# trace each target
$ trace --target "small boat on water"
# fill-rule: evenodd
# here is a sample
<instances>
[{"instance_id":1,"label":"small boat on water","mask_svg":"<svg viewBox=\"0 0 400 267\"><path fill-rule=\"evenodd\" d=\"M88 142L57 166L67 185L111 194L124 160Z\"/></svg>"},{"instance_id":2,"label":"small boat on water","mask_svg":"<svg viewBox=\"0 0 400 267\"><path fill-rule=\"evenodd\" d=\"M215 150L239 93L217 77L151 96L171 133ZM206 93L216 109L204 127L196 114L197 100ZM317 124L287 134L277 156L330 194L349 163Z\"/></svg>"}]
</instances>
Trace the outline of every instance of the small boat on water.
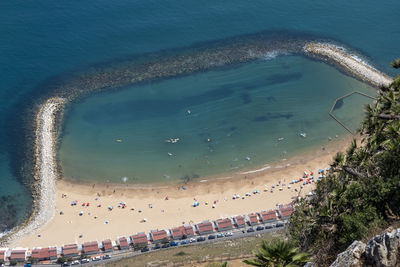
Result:
<instances>
[{"instance_id":1,"label":"small boat on water","mask_svg":"<svg viewBox=\"0 0 400 267\"><path fill-rule=\"evenodd\" d=\"M120 143L123 141L120 139L116 139L115 142Z\"/></svg>"},{"instance_id":2,"label":"small boat on water","mask_svg":"<svg viewBox=\"0 0 400 267\"><path fill-rule=\"evenodd\" d=\"M279 140L277 141L283 141L285 139L282 137L277 139Z\"/></svg>"},{"instance_id":3,"label":"small boat on water","mask_svg":"<svg viewBox=\"0 0 400 267\"><path fill-rule=\"evenodd\" d=\"M246 156L245 159L249 161L252 159L248 156Z\"/></svg>"},{"instance_id":4,"label":"small boat on water","mask_svg":"<svg viewBox=\"0 0 400 267\"><path fill-rule=\"evenodd\" d=\"M181 139L179 138L168 138L170 139L166 139L165 142L170 143L176 143Z\"/></svg>"},{"instance_id":5,"label":"small boat on water","mask_svg":"<svg viewBox=\"0 0 400 267\"><path fill-rule=\"evenodd\" d=\"M307 133L303 132L299 134L301 137L305 138L306 136L306 134Z\"/></svg>"},{"instance_id":6,"label":"small boat on water","mask_svg":"<svg viewBox=\"0 0 400 267\"><path fill-rule=\"evenodd\" d=\"M168 156L172 156L174 155L170 152L168 152Z\"/></svg>"}]
</instances>

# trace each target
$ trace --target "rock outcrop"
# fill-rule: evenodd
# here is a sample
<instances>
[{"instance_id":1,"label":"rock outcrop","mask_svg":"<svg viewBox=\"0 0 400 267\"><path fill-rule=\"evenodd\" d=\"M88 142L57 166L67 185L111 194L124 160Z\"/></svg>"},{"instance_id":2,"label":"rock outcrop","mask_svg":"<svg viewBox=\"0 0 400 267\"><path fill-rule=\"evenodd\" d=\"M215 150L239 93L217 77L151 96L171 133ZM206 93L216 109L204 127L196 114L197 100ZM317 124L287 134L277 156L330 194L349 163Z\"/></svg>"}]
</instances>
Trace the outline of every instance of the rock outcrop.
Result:
<instances>
[{"instance_id":1,"label":"rock outcrop","mask_svg":"<svg viewBox=\"0 0 400 267\"><path fill-rule=\"evenodd\" d=\"M365 253L365 257L368 263L374 266L393 266L400 265L400 227L399 229L376 236L370 240L366 248Z\"/></svg>"},{"instance_id":2,"label":"rock outcrop","mask_svg":"<svg viewBox=\"0 0 400 267\"><path fill-rule=\"evenodd\" d=\"M359 241L354 241L346 250L338 255L336 259L331 265L331 267L351 267L372 266L383 267L400 266L400 228L395 230L376 236L369 241L367 245Z\"/></svg>"},{"instance_id":3,"label":"rock outcrop","mask_svg":"<svg viewBox=\"0 0 400 267\"><path fill-rule=\"evenodd\" d=\"M362 266L361 262L361 258L365 250L366 246L367 245L362 242L358 241L354 241L346 250L338 255L336 259L331 265L331 267L357 267Z\"/></svg>"}]
</instances>

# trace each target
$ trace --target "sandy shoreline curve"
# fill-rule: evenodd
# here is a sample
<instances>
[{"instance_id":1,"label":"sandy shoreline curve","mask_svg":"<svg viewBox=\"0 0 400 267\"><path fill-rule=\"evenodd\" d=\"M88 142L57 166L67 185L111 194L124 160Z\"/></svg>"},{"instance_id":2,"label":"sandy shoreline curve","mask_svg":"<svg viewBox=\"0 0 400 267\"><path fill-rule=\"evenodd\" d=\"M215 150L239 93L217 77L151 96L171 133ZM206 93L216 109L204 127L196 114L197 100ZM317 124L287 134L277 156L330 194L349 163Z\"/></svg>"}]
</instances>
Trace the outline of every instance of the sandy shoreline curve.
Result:
<instances>
[{"instance_id":1,"label":"sandy shoreline curve","mask_svg":"<svg viewBox=\"0 0 400 267\"><path fill-rule=\"evenodd\" d=\"M56 205L60 201L56 195L57 190L56 181L59 177L57 157L57 115L67 102L65 98L52 97L43 103L36 116L35 133L36 137L35 144L35 169L36 191L32 215L25 223L15 228L8 234L3 237L5 244L19 244L19 240L45 226L53 217L57 209ZM303 53L307 56L314 56L319 59L326 60L338 65L352 75L375 86L388 85L394 80L353 55L346 53L346 49L327 43L320 43L308 42L304 47ZM263 176L263 171L270 171L270 166L266 166L257 170L251 170L241 173L247 179L255 177L264 177L259 181L267 179ZM72 194L77 188L69 187L64 180L62 183L63 188L71 189L67 192ZM225 180L220 179L218 183L214 183L219 185L229 183ZM237 185L242 183L237 183L234 187L228 190L230 193L237 189ZM330 162L332 155L324 159L326 164ZM198 190L198 193L208 193L203 190ZM159 189L163 192L158 194L165 194L164 189ZM296 172L305 167L301 166ZM208 184L205 186L211 186L208 182L203 184ZM275 171L281 169L275 167ZM187 200L187 196L181 196ZM249 179L245 181L249 184ZM153 188L148 190L158 190ZM103 192L108 192L104 188Z\"/></svg>"}]
</instances>

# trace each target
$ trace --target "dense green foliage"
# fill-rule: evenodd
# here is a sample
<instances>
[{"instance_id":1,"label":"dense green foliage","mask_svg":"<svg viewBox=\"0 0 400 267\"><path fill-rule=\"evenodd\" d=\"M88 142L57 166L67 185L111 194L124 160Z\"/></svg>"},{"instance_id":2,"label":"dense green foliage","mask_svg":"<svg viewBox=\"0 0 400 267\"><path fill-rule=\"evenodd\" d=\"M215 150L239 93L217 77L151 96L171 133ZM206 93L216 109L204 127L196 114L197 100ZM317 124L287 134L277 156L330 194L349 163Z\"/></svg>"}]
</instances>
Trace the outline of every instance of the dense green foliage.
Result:
<instances>
[{"instance_id":1,"label":"dense green foliage","mask_svg":"<svg viewBox=\"0 0 400 267\"><path fill-rule=\"evenodd\" d=\"M359 240L368 237L374 230L385 226L398 219L400 214L400 99L399 95L400 87L400 77L398 76L390 86L380 88L376 103L366 106L366 116L360 130L361 140L359 144L354 140L345 153L337 154L326 178L318 183L314 194L311 199L303 200L290 220L289 231L292 239L304 249L311 249L321 265L328 263L334 259L337 253L344 249L355 240ZM396 68L400 66L400 60L396 60L391 65Z\"/></svg>"},{"instance_id":2,"label":"dense green foliage","mask_svg":"<svg viewBox=\"0 0 400 267\"><path fill-rule=\"evenodd\" d=\"M255 266L270 267L285 267L283 266L292 267L302 266L309 261L309 254L305 253L299 252L299 248L295 247L291 242L277 239L270 242L263 241L261 246L258 250L253 252L255 257L254 259L249 259L242 261L249 265Z\"/></svg>"},{"instance_id":3,"label":"dense green foliage","mask_svg":"<svg viewBox=\"0 0 400 267\"><path fill-rule=\"evenodd\" d=\"M57 259L56 263L61 264L65 263L67 261L64 257L61 257L57 258Z\"/></svg>"}]
</instances>

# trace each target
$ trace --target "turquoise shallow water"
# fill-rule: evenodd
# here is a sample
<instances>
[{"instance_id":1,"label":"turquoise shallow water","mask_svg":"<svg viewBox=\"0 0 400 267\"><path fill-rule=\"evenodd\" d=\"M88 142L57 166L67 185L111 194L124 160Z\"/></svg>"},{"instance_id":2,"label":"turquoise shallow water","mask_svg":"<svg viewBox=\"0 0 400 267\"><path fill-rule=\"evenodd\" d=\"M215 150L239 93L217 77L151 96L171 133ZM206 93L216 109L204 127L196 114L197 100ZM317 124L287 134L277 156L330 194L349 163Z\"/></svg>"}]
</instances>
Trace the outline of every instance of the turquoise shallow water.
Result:
<instances>
[{"instance_id":1,"label":"turquoise shallow water","mask_svg":"<svg viewBox=\"0 0 400 267\"><path fill-rule=\"evenodd\" d=\"M399 22L394 19L400 6L400 2L391 0L380 3L370 0L362 1L341 1L329 2L301 1L292 0L283 2L269 1L253 1L249 3L235 0L225 3L211 1L201 2L190 0L182 2L164 1L131 1L123 0L116 2L101 0L95 2L42 0L38 1L6 0L0 2L0 35L4 37L0 43L0 68L2 75L0 86L0 206L0 231L16 225L29 215L32 198L21 182L29 183L30 179L23 179L20 172L22 163L16 151L20 151L25 140L20 134L23 127L17 115L38 97L51 90L53 84L62 78L68 78L69 72L83 70L100 62L117 62L133 55L182 47L223 38L258 32L276 32L291 31L300 34L306 33L333 39L359 51L378 68L393 74L387 63L398 55L398 44L400 40ZM254 156L251 161L242 164L257 164L258 156ZM238 101L239 88L233 88L235 92L232 97ZM215 151L216 155L225 149L220 144ZM122 144L127 147L133 146L126 139ZM214 88L205 85L203 93ZM122 135L122 129L109 136ZM303 73L300 83L308 75ZM253 105L257 105L252 92ZM138 87L131 91L144 90ZM243 155L251 152L243 151ZM289 121L299 115L294 115ZM343 75L339 79L346 79Z\"/></svg>"},{"instance_id":2,"label":"turquoise shallow water","mask_svg":"<svg viewBox=\"0 0 400 267\"><path fill-rule=\"evenodd\" d=\"M375 89L344 75L333 67L298 56L283 56L276 58L238 65L179 78L171 79L144 85L133 86L119 92L105 93L88 98L73 106L65 122L65 132L61 142L60 158L65 176L70 179L138 183L164 182L219 175L257 167L327 143L328 137L343 136L347 132L328 115L336 98L355 90L374 95ZM363 114L362 106L372 100L355 96L347 98L335 111L351 129L357 127ZM165 142L171 138L180 138L177 143ZM299 136L303 131L307 134L306 138Z\"/></svg>"}]
</instances>

